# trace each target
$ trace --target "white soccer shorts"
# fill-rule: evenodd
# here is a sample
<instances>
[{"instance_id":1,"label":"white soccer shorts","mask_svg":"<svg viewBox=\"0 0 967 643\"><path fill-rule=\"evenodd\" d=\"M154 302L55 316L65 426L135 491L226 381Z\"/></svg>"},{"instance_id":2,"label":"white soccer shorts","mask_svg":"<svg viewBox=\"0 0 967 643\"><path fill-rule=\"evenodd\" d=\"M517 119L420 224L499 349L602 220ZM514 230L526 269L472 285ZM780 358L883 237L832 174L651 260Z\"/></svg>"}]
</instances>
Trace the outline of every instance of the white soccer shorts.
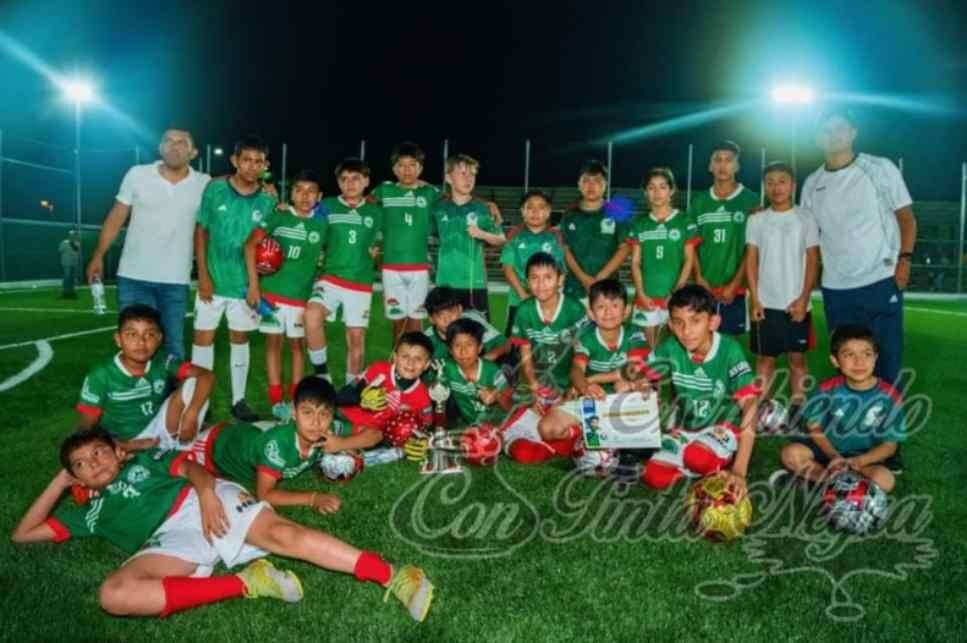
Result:
<instances>
[{"instance_id":1,"label":"white soccer shorts","mask_svg":"<svg viewBox=\"0 0 967 643\"><path fill-rule=\"evenodd\" d=\"M282 334L291 339L300 339L305 337L304 320L305 308L277 302L273 315L277 323L264 318L260 320L258 330L264 334Z\"/></svg>"},{"instance_id":2,"label":"white soccer shorts","mask_svg":"<svg viewBox=\"0 0 967 643\"><path fill-rule=\"evenodd\" d=\"M195 392L196 378L192 377L183 381L177 390L167 397L152 419L142 432L137 435L136 439L150 439L157 438L159 442L158 448L162 450L189 450L192 446L192 442L182 443L167 430L166 418L171 397L180 394L185 409L190 402ZM199 413L198 422L199 432L203 424L210 403L206 401Z\"/></svg>"},{"instance_id":3,"label":"white soccer shorts","mask_svg":"<svg viewBox=\"0 0 967 643\"><path fill-rule=\"evenodd\" d=\"M425 319L427 315L424 305L425 300L429 290L429 271L425 270L413 271L402 271L383 269L382 274L384 308L386 317L392 320L397 320L406 318L419 319Z\"/></svg>"},{"instance_id":4,"label":"white soccer shorts","mask_svg":"<svg viewBox=\"0 0 967 643\"><path fill-rule=\"evenodd\" d=\"M665 325L669 319L669 314L667 309L661 308L657 308L649 310L635 306L632 316L632 323L637 326L642 327L655 327Z\"/></svg>"},{"instance_id":5,"label":"white soccer shorts","mask_svg":"<svg viewBox=\"0 0 967 643\"><path fill-rule=\"evenodd\" d=\"M232 331L247 332L255 330L259 322L259 314L251 308L244 299L223 297L218 295L213 295L211 302L205 302L196 296L195 307L194 329L203 331L216 330L220 323L223 314L227 317L228 327Z\"/></svg>"},{"instance_id":6,"label":"white soccer shorts","mask_svg":"<svg viewBox=\"0 0 967 643\"><path fill-rule=\"evenodd\" d=\"M372 295L371 291L356 290L339 285L330 281L318 280L314 287L308 302L322 305L328 312L327 321L332 322L336 321L338 310L342 307L343 319L346 327L367 328L369 324L370 311Z\"/></svg>"}]
</instances>

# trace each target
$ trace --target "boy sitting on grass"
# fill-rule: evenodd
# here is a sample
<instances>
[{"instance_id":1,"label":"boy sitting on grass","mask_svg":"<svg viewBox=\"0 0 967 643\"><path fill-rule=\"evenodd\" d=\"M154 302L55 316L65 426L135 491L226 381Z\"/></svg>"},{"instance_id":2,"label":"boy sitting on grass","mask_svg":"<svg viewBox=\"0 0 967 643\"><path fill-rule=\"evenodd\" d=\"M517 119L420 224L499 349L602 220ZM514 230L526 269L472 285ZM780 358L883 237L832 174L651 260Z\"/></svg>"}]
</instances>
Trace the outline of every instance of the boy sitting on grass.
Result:
<instances>
[{"instance_id":1,"label":"boy sitting on grass","mask_svg":"<svg viewBox=\"0 0 967 643\"><path fill-rule=\"evenodd\" d=\"M335 513L342 503L336 495L311 491L286 491L276 487L280 481L294 478L317 464L323 455L371 445L381 440L381 434L374 429L362 427L355 435L349 425L334 420L336 393L328 380L315 376L308 376L296 387L290 421L265 431L249 424L220 424L202 433L192 448L195 460L214 475L231 480L255 490L256 497L275 506L306 506L323 513Z\"/></svg>"},{"instance_id":2,"label":"boy sitting on grass","mask_svg":"<svg viewBox=\"0 0 967 643\"><path fill-rule=\"evenodd\" d=\"M87 429L99 423L126 452L157 447L164 449L189 449L203 423L214 382L214 374L208 369L158 353L164 337L159 311L145 304L133 304L120 311L114 342L120 350L114 357L94 367L85 378L76 408L80 415L80 426ZM180 383L179 387L168 395L168 378L176 378Z\"/></svg>"},{"instance_id":3,"label":"boy sitting on grass","mask_svg":"<svg viewBox=\"0 0 967 643\"><path fill-rule=\"evenodd\" d=\"M432 601L433 587L421 569L409 565L395 569L375 552L362 551L326 533L300 525L276 514L268 503L256 500L237 484L216 479L185 452L141 451L130 459L105 430L96 427L73 434L62 443L60 459L63 467L29 508L12 534L14 543L63 542L71 538L102 537L132 556L103 582L98 593L101 607L109 614L119 616L162 616L231 598L269 597L297 603L303 596L302 584L293 572L279 570L263 558L269 553L302 560L329 570L354 574L358 580L378 583L396 596L418 622L424 620ZM88 506L58 505L63 492L76 483L100 494ZM229 568L256 560L238 573L211 577L214 566L222 561Z\"/></svg>"},{"instance_id":4,"label":"boy sitting on grass","mask_svg":"<svg viewBox=\"0 0 967 643\"><path fill-rule=\"evenodd\" d=\"M878 348L871 331L864 326L846 325L833 331L830 347L832 365L840 371L840 375L823 382L803 410L804 421L808 429L808 437L796 439L782 450L781 459L785 468L773 473L769 480L771 485L794 476L813 484L844 469L852 469L871 479L887 493L895 486L895 475L882 463L896 452L898 443L905 439L906 430L901 394L887 382L873 374L878 355Z\"/></svg>"},{"instance_id":5,"label":"boy sitting on grass","mask_svg":"<svg viewBox=\"0 0 967 643\"><path fill-rule=\"evenodd\" d=\"M508 382L501 369L495 363L481 358L484 329L478 322L470 319L457 319L448 326L446 333L451 355L444 361L442 372L443 383L451 390L447 405L448 423L454 422L464 426L471 426L483 422L501 420L509 409L510 403Z\"/></svg>"}]
</instances>

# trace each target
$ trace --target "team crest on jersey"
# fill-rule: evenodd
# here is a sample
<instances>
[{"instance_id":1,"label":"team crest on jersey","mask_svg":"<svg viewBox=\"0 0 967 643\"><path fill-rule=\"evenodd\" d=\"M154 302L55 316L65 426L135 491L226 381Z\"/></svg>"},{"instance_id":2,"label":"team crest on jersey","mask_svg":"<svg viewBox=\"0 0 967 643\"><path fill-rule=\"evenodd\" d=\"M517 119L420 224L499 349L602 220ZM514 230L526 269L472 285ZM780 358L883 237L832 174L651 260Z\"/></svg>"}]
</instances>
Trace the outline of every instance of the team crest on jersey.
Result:
<instances>
[{"instance_id":1,"label":"team crest on jersey","mask_svg":"<svg viewBox=\"0 0 967 643\"><path fill-rule=\"evenodd\" d=\"M364 224L367 228L371 228L373 225L373 219L370 217L366 217L362 219Z\"/></svg>"},{"instance_id":2,"label":"team crest on jersey","mask_svg":"<svg viewBox=\"0 0 967 643\"><path fill-rule=\"evenodd\" d=\"M681 231L677 229L671 229L668 233L669 239L673 241L678 241L681 237Z\"/></svg>"},{"instance_id":3,"label":"team crest on jersey","mask_svg":"<svg viewBox=\"0 0 967 643\"><path fill-rule=\"evenodd\" d=\"M877 426L882 422L884 414L884 408L880 405L875 405L866 412L864 419L864 424L870 427Z\"/></svg>"},{"instance_id":4,"label":"team crest on jersey","mask_svg":"<svg viewBox=\"0 0 967 643\"><path fill-rule=\"evenodd\" d=\"M478 216L476 212L471 212L466 215L466 219L467 225L477 225L478 221Z\"/></svg>"},{"instance_id":5,"label":"team crest on jersey","mask_svg":"<svg viewBox=\"0 0 967 643\"><path fill-rule=\"evenodd\" d=\"M610 218L605 218L601 220L600 229L601 234L614 234L615 230L615 220ZM575 229L573 224L571 224L571 230Z\"/></svg>"},{"instance_id":6,"label":"team crest on jersey","mask_svg":"<svg viewBox=\"0 0 967 643\"><path fill-rule=\"evenodd\" d=\"M740 224L744 222L746 217L743 211L734 212L733 219L734 222Z\"/></svg>"},{"instance_id":7,"label":"team crest on jersey","mask_svg":"<svg viewBox=\"0 0 967 643\"><path fill-rule=\"evenodd\" d=\"M425 208L428 204L426 198L421 196L417 196L415 202L417 207L421 208Z\"/></svg>"},{"instance_id":8,"label":"team crest on jersey","mask_svg":"<svg viewBox=\"0 0 967 643\"><path fill-rule=\"evenodd\" d=\"M720 380L716 380L714 387L714 393L716 397L721 397L725 396L726 390L725 392L725 387L724 383Z\"/></svg>"},{"instance_id":9,"label":"team crest on jersey","mask_svg":"<svg viewBox=\"0 0 967 643\"><path fill-rule=\"evenodd\" d=\"M552 246L550 242L544 242L541 247L543 252L548 253L552 252Z\"/></svg>"},{"instance_id":10,"label":"team crest on jersey","mask_svg":"<svg viewBox=\"0 0 967 643\"><path fill-rule=\"evenodd\" d=\"M127 481L131 484L138 484L149 478L151 475L150 471L145 467L141 465L133 465L128 471L126 475Z\"/></svg>"},{"instance_id":11,"label":"team crest on jersey","mask_svg":"<svg viewBox=\"0 0 967 643\"><path fill-rule=\"evenodd\" d=\"M251 216L252 220L256 222L260 222L261 221L263 216L261 211L257 210L254 210Z\"/></svg>"},{"instance_id":12,"label":"team crest on jersey","mask_svg":"<svg viewBox=\"0 0 967 643\"><path fill-rule=\"evenodd\" d=\"M165 380L156 380L153 384L153 388L156 395L160 395L163 393L165 386Z\"/></svg>"},{"instance_id":13,"label":"team crest on jersey","mask_svg":"<svg viewBox=\"0 0 967 643\"><path fill-rule=\"evenodd\" d=\"M318 232L314 231L313 231L308 234L308 241L313 244L318 243L320 240L320 236Z\"/></svg>"},{"instance_id":14,"label":"team crest on jersey","mask_svg":"<svg viewBox=\"0 0 967 643\"><path fill-rule=\"evenodd\" d=\"M275 440L267 442L264 448L264 453L269 462L283 469L285 462L281 455L278 445Z\"/></svg>"}]
</instances>

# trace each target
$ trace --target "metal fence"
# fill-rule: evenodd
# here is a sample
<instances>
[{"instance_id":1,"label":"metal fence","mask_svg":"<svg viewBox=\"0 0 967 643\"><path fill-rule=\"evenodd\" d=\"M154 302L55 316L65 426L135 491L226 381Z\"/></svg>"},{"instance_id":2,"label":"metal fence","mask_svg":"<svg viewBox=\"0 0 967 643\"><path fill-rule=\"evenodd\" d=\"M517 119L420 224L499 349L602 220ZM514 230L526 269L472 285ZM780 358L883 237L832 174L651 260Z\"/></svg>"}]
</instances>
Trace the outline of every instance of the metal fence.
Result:
<instances>
[{"instance_id":1,"label":"metal fence","mask_svg":"<svg viewBox=\"0 0 967 643\"><path fill-rule=\"evenodd\" d=\"M59 278L61 271L57 247L71 229L81 230L83 266L95 245L102 220L111 206L124 173L131 165L155 159L154 151L137 148L76 150L0 132L0 282ZM471 146L448 139L428 148L429 160L423 177L432 183L442 182L443 160L452 151L482 148L483 171L479 179L478 193L500 206L507 224L519 223L518 198L528 188L541 187L553 196L556 213L579 198L576 183L578 165L583 159L598 158L610 167L609 195L628 196L637 211L643 210L642 191L636 184L645 168L655 165L671 166L679 180L678 207L687 207L695 190L708 188L707 163L694 144L684 145L651 141L640 143L587 142L553 146L539 141L492 141ZM941 190L945 200L918 201L913 205L918 221L918 234L910 290L926 292L965 293L964 271L967 260L965 241L965 213L967 209L967 162L960 165L959 182ZM362 140L318 153L327 159L355 153L378 167L384 167L393 143ZM230 173L229 145L201 144L196 168L214 175ZM740 180L761 192L761 169L772 157L769 149L746 150ZM273 171L283 194L288 186L290 146L284 143L272 151ZM115 275L123 234L105 258L106 277ZM500 167L501 185L489 182L487 168ZM562 181L561 167L573 168L574 181ZM491 276L502 281L498 265ZM894 159L903 172L905 158ZM806 177L800 163L799 179ZM778 155L789 158L789 149Z\"/></svg>"}]
</instances>

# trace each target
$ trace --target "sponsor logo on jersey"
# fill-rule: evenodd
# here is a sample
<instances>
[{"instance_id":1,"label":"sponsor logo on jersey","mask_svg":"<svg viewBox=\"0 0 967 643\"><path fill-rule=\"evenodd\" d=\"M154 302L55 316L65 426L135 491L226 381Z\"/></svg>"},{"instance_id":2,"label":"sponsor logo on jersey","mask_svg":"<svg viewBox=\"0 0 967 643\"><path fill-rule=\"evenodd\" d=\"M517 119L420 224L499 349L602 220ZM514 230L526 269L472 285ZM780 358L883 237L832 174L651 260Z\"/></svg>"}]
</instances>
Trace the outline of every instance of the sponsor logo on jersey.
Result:
<instances>
[{"instance_id":1,"label":"sponsor logo on jersey","mask_svg":"<svg viewBox=\"0 0 967 643\"><path fill-rule=\"evenodd\" d=\"M317 231L313 231L308 234L308 241L313 244L318 243L320 240L320 235Z\"/></svg>"},{"instance_id":2,"label":"sponsor logo on jersey","mask_svg":"<svg viewBox=\"0 0 967 643\"><path fill-rule=\"evenodd\" d=\"M141 465L134 465L128 469L126 476L127 480L132 484L138 484L148 479L151 475L150 471L145 467Z\"/></svg>"},{"instance_id":3,"label":"sponsor logo on jersey","mask_svg":"<svg viewBox=\"0 0 967 643\"><path fill-rule=\"evenodd\" d=\"M729 378L733 379L743 374L751 372L751 368L747 362L743 360L734 366L729 370Z\"/></svg>"},{"instance_id":4,"label":"sponsor logo on jersey","mask_svg":"<svg viewBox=\"0 0 967 643\"><path fill-rule=\"evenodd\" d=\"M681 231L677 229L671 229L668 233L668 238L673 241L678 241L681 237Z\"/></svg>"}]
</instances>

